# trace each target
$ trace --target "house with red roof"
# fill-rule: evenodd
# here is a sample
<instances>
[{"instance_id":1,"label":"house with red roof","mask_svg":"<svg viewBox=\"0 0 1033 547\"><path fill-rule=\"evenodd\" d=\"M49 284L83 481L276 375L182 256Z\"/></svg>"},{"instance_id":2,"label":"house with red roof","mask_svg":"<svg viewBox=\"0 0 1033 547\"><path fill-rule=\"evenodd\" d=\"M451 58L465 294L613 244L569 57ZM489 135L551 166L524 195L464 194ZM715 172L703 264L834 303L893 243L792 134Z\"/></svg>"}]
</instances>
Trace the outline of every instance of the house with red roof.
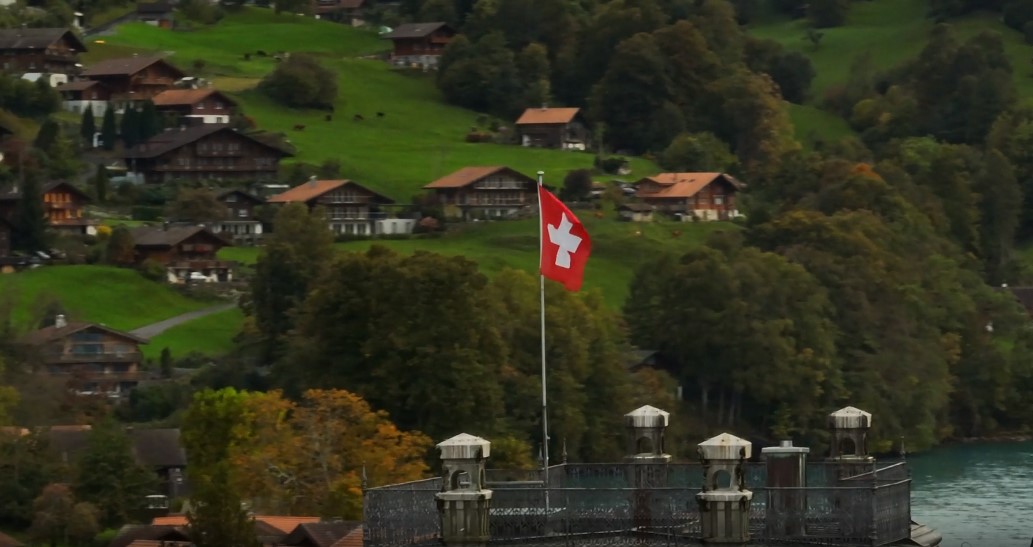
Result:
<instances>
[{"instance_id":1,"label":"house with red roof","mask_svg":"<svg viewBox=\"0 0 1033 547\"><path fill-rule=\"evenodd\" d=\"M212 124L224 124L230 122L230 118L237 106L237 102L216 89L210 88L198 89L168 89L154 96L152 101L157 111L165 115L167 119L167 125L172 126L184 123L191 125L199 123Z\"/></svg>"},{"instance_id":2,"label":"house with red roof","mask_svg":"<svg viewBox=\"0 0 1033 547\"><path fill-rule=\"evenodd\" d=\"M537 181L532 178L506 166L470 166L461 169L427 184L423 188L432 192L444 210L445 217L464 220L513 218L536 211L537 205Z\"/></svg>"},{"instance_id":3,"label":"house with red roof","mask_svg":"<svg viewBox=\"0 0 1033 547\"><path fill-rule=\"evenodd\" d=\"M326 219L329 228L335 235L373 235L376 231L376 221L387 218L384 207L395 203L394 200L350 180L318 180L313 176L309 181L266 199L269 204L305 203L310 210L318 207L325 211Z\"/></svg>"},{"instance_id":4,"label":"house with red roof","mask_svg":"<svg viewBox=\"0 0 1033 547\"><path fill-rule=\"evenodd\" d=\"M151 99L165 90L172 89L175 83L186 76L184 72L158 56L145 56L135 55L130 57L108 59L88 66L81 74L82 79L99 82L108 90L109 100L115 102L119 112L129 102Z\"/></svg>"},{"instance_id":5,"label":"house with red roof","mask_svg":"<svg viewBox=\"0 0 1033 547\"><path fill-rule=\"evenodd\" d=\"M657 211L675 215L686 221L695 219L707 221L718 220L728 220L741 215L738 209L738 194L746 185L726 173L662 173L650 177L646 177L636 182L636 197L643 203L654 206Z\"/></svg>"},{"instance_id":6,"label":"house with red roof","mask_svg":"<svg viewBox=\"0 0 1033 547\"><path fill-rule=\"evenodd\" d=\"M575 150L586 150L590 142L590 134L582 117L579 108L550 108L544 105L539 108L530 108L525 111L516 122L516 126L522 146Z\"/></svg>"}]
</instances>

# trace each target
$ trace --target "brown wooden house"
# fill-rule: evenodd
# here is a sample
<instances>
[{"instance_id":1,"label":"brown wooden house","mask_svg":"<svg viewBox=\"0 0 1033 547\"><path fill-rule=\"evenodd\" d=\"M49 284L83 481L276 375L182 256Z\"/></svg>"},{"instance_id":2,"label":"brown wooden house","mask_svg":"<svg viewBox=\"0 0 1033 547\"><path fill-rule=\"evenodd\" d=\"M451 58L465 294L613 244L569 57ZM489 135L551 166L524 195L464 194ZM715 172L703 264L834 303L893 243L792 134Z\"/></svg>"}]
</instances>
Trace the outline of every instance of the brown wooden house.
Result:
<instances>
[{"instance_id":1,"label":"brown wooden house","mask_svg":"<svg viewBox=\"0 0 1033 547\"><path fill-rule=\"evenodd\" d=\"M55 88L61 96L63 108L69 112L80 113L91 108L95 117L103 115L110 103L112 93L101 81L91 80L75 80L60 85Z\"/></svg>"},{"instance_id":2,"label":"brown wooden house","mask_svg":"<svg viewBox=\"0 0 1033 547\"><path fill-rule=\"evenodd\" d=\"M184 72L157 56L132 56L101 61L86 68L81 74L82 78L101 82L110 92L110 99L118 104L118 109L122 110L126 102L147 100L172 87L179 80L186 76Z\"/></svg>"},{"instance_id":3,"label":"brown wooden house","mask_svg":"<svg viewBox=\"0 0 1033 547\"><path fill-rule=\"evenodd\" d=\"M404 65L417 65L423 67L436 68L440 57L445 47L455 35L456 31L445 22L432 22L428 23L415 23L403 24L395 28L389 33L385 34L384 38L392 40L393 48L391 59L395 64Z\"/></svg>"},{"instance_id":4,"label":"brown wooden house","mask_svg":"<svg viewBox=\"0 0 1033 547\"><path fill-rule=\"evenodd\" d=\"M591 138L578 108L549 108L544 106L540 108L528 108L515 123L520 136L522 146L577 150L587 150Z\"/></svg>"},{"instance_id":5,"label":"brown wooden house","mask_svg":"<svg viewBox=\"0 0 1033 547\"><path fill-rule=\"evenodd\" d=\"M696 219L708 221L713 220L728 220L740 215L737 206L738 193L746 186L730 175L722 173L662 173L654 176L644 178L636 183L636 196L644 203L655 206L657 211L675 215L686 221Z\"/></svg>"},{"instance_id":6,"label":"brown wooden house","mask_svg":"<svg viewBox=\"0 0 1033 547\"><path fill-rule=\"evenodd\" d=\"M200 89L171 89L164 91L153 97L152 101L158 111L166 115L169 125L177 125L181 123L196 124L196 123L219 124L229 123L231 115L237 106L236 102L224 94L212 88Z\"/></svg>"},{"instance_id":7,"label":"brown wooden house","mask_svg":"<svg viewBox=\"0 0 1033 547\"><path fill-rule=\"evenodd\" d=\"M52 74L73 74L79 71L79 54L85 52L86 48L82 41L69 28L8 28L0 30L0 67L3 71L15 73L38 72Z\"/></svg>"},{"instance_id":8,"label":"brown wooden house","mask_svg":"<svg viewBox=\"0 0 1033 547\"><path fill-rule=\"evenodd\" d=\"M203 226L172 226L166 225L153 227L147 226L134 228L131 232L137 263L152 260L166 267L169 282L178 283L192 281L213 281L224 282L231 281L235 262L218 260L217 255L219 250L232 244Z\"/></svg>"},{"instance_id":9,"label":"brown wooden house","mask_svg":"<svg viewBox=\"0 0 1033 547\"><path fill-rule=\"evenodd\" d=\"M204 124L196 126L169 129L125 152L124 157L129 170L143 177L145 182L158 183L176 180L239 180L254 181L276 179L280 159L293 154L268 142L238 131L227 124Z\"/></svg>"},{"instance_id":10,"label":"brown wooden house","mask_svg":"<svg viewBox=\"0 0 1033 547\"><path fill-rule=\"evenodd\" d=\"M151 2L141 2L137 4L136 13L138 20L147 24L161 28L171 29L174 25L174 7L173 3L167 0L160 0Z\"/></svg>"},{"instance_id":11,"label":"brown wooden house","mask_svg":"<svg viewBox=\"0 0 1033 547\"><path fill-rule=\"evenodd\" d=\"M382 210L382 206L393 204L394 200L349 180L318 180L312 179L285 192L269 197L268 202L272 204L284 204L297 202L304 203L310 208L321 207L325 210L329 229L335 234L360 235L372 235L375 231L375 221L386 217L386 213Z\"/></svg>"},{"instance_id":12,"label":"brown wooden house","mask_svg":"<svg viewBox=\"0 0 1033 547\"><path fill-rule=\"evenodd\" d=\"M534 179L505 166L472 166L463 168L424 186L424 189L432 191L444 208L446 217L467 220L513 218L523 213L537 209L537 183Z\"/></svg>"},{"instance_id":13,"label":"brown wooden house","mask_svg":"<svg viewBox=\"0 0 1033 547\"><path fill-rule=\"evenodd\" d=\"M312 12L321 19L350 24L353 20L362 18L363 11L366 6L366 0L313 0Z\"/></svg>"},{"instance_id":14,"label":"brown wooden house","mask_svg":"<svg viewBox=\"0 0 1033 547\"><path fill-rule=\"evenodd\" d=\"M86 205L92 200L87 194L70 183L63 181L55 181L43 186L44 210L49 226L57 230L75 234L82 234L95 235L97 222L88 219L84 213Z\"/></svg>"},{"instance_id":15,"label":"brown wooden house","mask_svg":"<svg viewBox=\"0 0 1033 547\"><path fill-rule=\"evenodd\" d=\"M225 238L231 239L236 243L254 243L261 238L263 231L262 223L257 219L255 208L266 203L261 199L240 189L232 189L223 192L217 196L218 200L226 206L226 214L224 218L210 224L210 229Z\"/></svg>"},{"instance_id":16,"label":"brown wooden house","mask_svg":"<svg viewBox=\"0 0 1033 547\"><path fill-rule=\"evenodd\" d=\"M110 397L119 397L135 387L141 379L140 365L143 359L139 346L148 343L145 339L98 324L81 322L68 322L63 315L57 315L54 325L31 332L22 339L23 344L33 349L38 371L61 377L67 377L71 388L77 393L87 395L106 395Z\"/></svg>"}]
</instances>

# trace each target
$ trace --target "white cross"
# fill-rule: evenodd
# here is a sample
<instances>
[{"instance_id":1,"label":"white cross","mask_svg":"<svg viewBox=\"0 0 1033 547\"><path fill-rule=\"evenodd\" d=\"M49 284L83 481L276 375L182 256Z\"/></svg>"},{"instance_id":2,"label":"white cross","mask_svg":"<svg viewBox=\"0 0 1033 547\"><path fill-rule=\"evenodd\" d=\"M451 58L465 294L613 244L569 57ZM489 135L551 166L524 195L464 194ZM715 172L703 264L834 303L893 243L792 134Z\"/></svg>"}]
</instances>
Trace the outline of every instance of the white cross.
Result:
<instances>
[{"instance_id":1,"label":"white cross","mask_svg":"<svg viewBox=\"0 0 1033 547\"><path fill-rule=\"evenodd\" d=\"M548 225L549 241L559 247L555 260L555 265L564 268L570 268L570 255L577 251L582 241L582 238L571 233L570 231L573 225L566 216L565 212L561 214L561 221L559 226Z\"/></svg>"}]
</instances>

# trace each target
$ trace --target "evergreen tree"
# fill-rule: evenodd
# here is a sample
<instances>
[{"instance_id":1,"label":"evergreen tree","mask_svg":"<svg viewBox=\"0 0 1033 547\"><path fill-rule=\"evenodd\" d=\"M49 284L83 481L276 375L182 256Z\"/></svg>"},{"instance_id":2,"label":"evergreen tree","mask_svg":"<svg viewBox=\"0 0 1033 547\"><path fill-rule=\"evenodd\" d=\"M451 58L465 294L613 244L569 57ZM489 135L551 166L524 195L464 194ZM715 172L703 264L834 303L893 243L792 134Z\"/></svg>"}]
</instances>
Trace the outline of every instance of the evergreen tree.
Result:
<instances>
[{"instance_id":1,"label":"evergreen tree","mask_svg":"<svg viewBox=\"0 0 1033 547\"><path fill-rule=\"evenodd\" d=\"M85 144L88 148L92 148L96 131L96 125L92 105L89 105L83 112L80 128L80 134Z\"/></svg>"},{"instance_id":2,"label":"evergreen tree","mask_svg":"<svg viewBox=\"0 0 1033 547\"><path fill-rule=\"evenodd\" d=\"M49 154L57 141L60 137L60 129L56 121L49 119L43 122L33 144L35 148Z\"/></svg>"},{"instance_id":3,"label":"evergreen tree","mask_svg":"<svg viewBox=\"0 0 1033 547\"><path fill-rule=\"evenodd\" d=\"M40 251L46 248L46 233L47 221L44 213L42 191L36 173L31 171L26 173L19 187L20 198L17 205L13 247L28 252Z\"/></svg>"},{"instance_id":4,"label":"evergreen tree","mask_svg":"<svg viewBox=\"0 0 1033 547\"><path fill-rule=\"evenodd\" d=\"M164 347L161 352L160 357L160 370L163 378L171 378L173 373L173 363L170 349L168 347Z\"/></svg>"},{"instance_id":5,"label":"evergreen tree","mask_svg":"<svg viewBox=\"0 0 1033 547\"><path fill-rule=\"evenodd\" d=\"M131 441L117 423L110 422L97 425L90 433L88 447L78 466L78 472L74 485L76 499L90 502L101 509L100 522L107 527L117 526L128 521L132 513L143 508L144 497L152 492L156 482L152 473L134 462Z\"/></svg>"},{"instance_id":6,"label":"evergreen tree","mask_svg":"<svg viewBox=\"0 0 1033 547\"><path fill-rule=\"evenodd\" d=\"M121 138L126 148L131 148L140 142L140 115L134 106L130 105L126 109L121 119L120 130Z\"/></svg>"},{"instance_id":7,"label":"evergreen tree","mask_svg":"<svg viewBox=\"0 0 1033 547\"><path fill-rule=\"evenodd\" d=\"M161 132L164 125L160 114L156 109L154 104L150 99L144 102L138 118L139 130L139 138L140 142L146 141Z\"/></svg>"},{"instance_id":8,"label":"evergreen tree","mask_svg":"<svg viewBox=\"0 0 1033 547\"><path fill-rule=\"evenodd\" d=\"M106 167L102 164L98 164L95 176L93 178L93 182L96 198L99 203L103 203L107 201L109 186L109 179Z\"/></svg>"},{"instance_id":9,"label":"evergreen tree","mask_svg":"<svg viewBox=\"0 0 1033 547\"><path fill-rule=\"evenodd\" d=\"M117 128L114 111L113 107L108 107L105 111L102 122L101 133L101 137L102 145L105 150L112 150L115 148L117 136Z\"/></svg>"}]
</instances>

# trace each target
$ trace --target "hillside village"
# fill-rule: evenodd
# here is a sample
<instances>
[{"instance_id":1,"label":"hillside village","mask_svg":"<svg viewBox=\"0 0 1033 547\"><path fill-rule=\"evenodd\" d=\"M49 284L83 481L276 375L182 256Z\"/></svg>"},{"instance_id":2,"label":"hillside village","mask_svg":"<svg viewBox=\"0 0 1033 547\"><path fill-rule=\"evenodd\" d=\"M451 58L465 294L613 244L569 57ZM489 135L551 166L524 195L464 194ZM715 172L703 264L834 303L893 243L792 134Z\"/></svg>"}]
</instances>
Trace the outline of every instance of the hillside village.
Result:
<instances>
[{"instance_id":1,"label":"hillside village","mask_svg":"<svg viewBox=\"0 0 1033 547\"><path fill-rule=\"evenodd\" d=\"M1016 9L970 2L956 10L936 0L812 1L442 1L321 0L262 3L200 0L80 3L61 17L21 0L0 11L0 500L0 545L181 545L362 546L363 498L369 488L438 475L434 443L464 432L492 439L492 462L525 472L557 462L611 461L625 456L621 408L673 408L681 421L667 433L675 452L728 429L761 444L791 438L833 452L824 424L830 411L855 403L880 417L869 441L872 455L924 449L948 440L1027 431L1033 419L1023 394L1033 386L1033 344L1028 339L1033 279L1033 162L1026 153L1033 118L1030 32ZM538 347L538 177L578 215L593 241L582 293L546 284L549 346ZM539 366L542 353L549 354L553 436L542 451ZM897 23L884 43L857 37Z\"/></svg>"}]
</instances>

